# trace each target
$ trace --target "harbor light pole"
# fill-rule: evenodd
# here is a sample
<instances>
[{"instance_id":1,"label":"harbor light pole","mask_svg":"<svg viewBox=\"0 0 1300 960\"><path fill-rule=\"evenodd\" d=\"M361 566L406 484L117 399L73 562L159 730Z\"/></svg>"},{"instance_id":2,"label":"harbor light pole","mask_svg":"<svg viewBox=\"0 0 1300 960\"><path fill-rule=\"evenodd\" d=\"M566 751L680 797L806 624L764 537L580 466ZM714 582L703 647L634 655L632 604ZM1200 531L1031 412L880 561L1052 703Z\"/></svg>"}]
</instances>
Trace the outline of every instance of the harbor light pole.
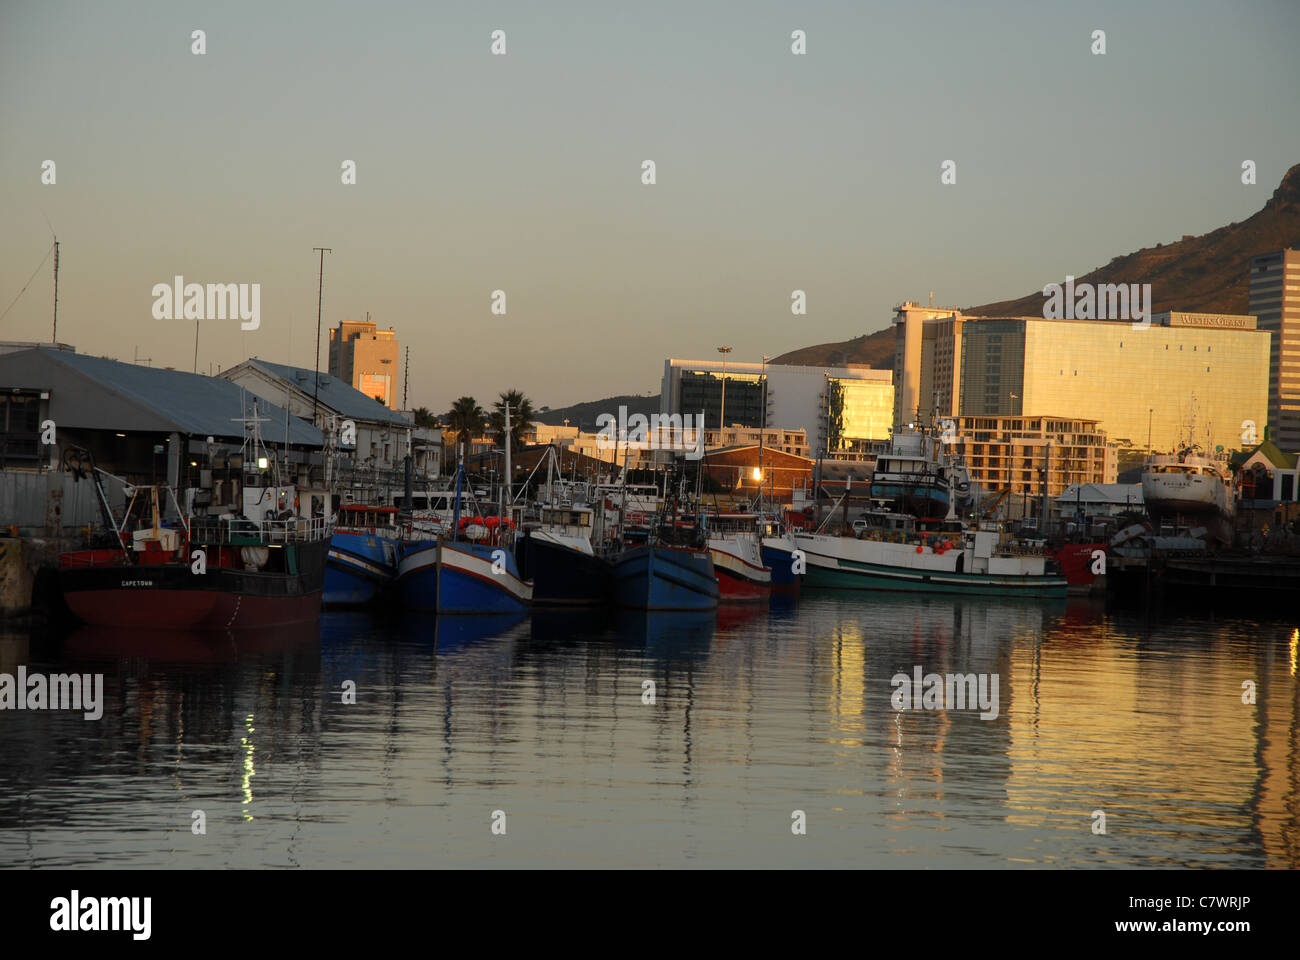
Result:
<instances>
[{"instance_id":1,"label":"harbor light pole","mask_svg":"<svg viewBox=\"0 0 1300 960\"><path fill-rule=\"evenodd\" d=\"M722 383L721 400L719 422L719 429L718 446L725 446L722 432L725 428L725 397L726 375L726 356L732 351L732 347L728 346L719 346L715 349L723 356L722 365Z\"/></svg>"},{"instance_id":2,"label":"harbor light pole","mask_svg":"<svg viewBox=\"0 0 1300 960\"><path fill-rule=\"evenodd\" d=\"M765 353L762 357L762 375L760 379L760 398L762 405L760 424L758 459L758 470L756 478L756 484L760 507L761 505L761 495L764 437L766 425L767 388L766 377L766 366L770 359Z\"/></svg>"}]
</instances>

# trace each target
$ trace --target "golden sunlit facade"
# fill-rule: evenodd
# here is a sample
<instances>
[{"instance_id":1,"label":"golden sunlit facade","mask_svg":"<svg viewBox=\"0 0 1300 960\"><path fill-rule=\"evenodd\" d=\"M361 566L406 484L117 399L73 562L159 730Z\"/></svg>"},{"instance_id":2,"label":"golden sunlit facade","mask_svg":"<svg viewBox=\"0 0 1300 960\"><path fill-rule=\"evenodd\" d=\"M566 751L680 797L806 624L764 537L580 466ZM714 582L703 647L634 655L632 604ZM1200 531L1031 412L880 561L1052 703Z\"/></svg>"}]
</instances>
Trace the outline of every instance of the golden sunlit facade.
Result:
<instances>
[{"instance_id":1,"label":"golden sunlit facade","mask_svg":"<svg viewBox=\"0 0 1300 960\"><path fill-rule=\"evenodd\" d=\"M894 389L891 382L876 380L862 380L827 376L827 394L828 407L825 427L826 452L832 456L837 452L855 449L854 441L887 439L890 435L894 409Z\"/></svg>"},{"instance_id":2,"label":"golden sunlit facade","mask_svg":"<svg viewBox=\"0 0 1300 960\"><path fill-rule=\"evenodd\" d=\"M1137 328L1127 322L1024 319L966 321L962 333L961 415L966 416L1008 414L1051 415L1099 421L1100 428L1122 447L1171 451L1185 438L1194 417L1195 440L1210 449L1238 450L1258 442L1267 421L1270 334L1256 329L1254 317L1170 313L1153 316L1149 327Z\"/></svg>"},{"instance_id":3,"label":"golden sunlit facade","mask_svg":"<svg viewBox=\"0 0 1300 960\"><path fill-rule=\"evenodd\" d=\"M366 321L343 321L329 332L329 373L345 381L355 389L382 402L391 409L395 409L400 347L393 329L381 330L367 316Z\"/></svg>"}]
</instances>

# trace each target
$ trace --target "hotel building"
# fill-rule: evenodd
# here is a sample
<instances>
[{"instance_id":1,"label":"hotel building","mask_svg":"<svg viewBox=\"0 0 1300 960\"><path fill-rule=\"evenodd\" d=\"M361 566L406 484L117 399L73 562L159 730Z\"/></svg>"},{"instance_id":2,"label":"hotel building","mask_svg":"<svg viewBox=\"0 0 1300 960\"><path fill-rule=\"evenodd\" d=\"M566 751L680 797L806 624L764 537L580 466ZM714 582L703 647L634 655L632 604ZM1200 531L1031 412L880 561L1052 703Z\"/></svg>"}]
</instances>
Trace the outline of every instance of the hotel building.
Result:
<instances>
[{"instance_id":1,"label":"hotel building","mask_svg":"<svg viewBox=\"0 0 1300 960\"><path fill-rule=\"evenodd\" d=\"M1269 361L1268 404L1269 438L1283 450L1300 450L1300 249L1288 249L1253 258L1249 278L1249 311L1258 318L1258 328L1273 334Z\"/></svg>"},{"instance_id":2,"label":"hotel building","mask_svg":"<svg viewBox=\"0 0 1300 960\"><path fill-rule=\"evenodd\" d=\"M708 445L750 442L731 428L782 428L782 443L772 445L797 455L852 455L871 442L888 439L893 415L894 395L891 372L862 365L827 367L668 359L665 364L661 395L662 414L704 414ZM804 431L803 450L783 436ZM725 418L724 430L719 433L712 431Z\"/></svg>"},{"instance_id":3,"label":"hotel building","mask_svg":"<svg viewBox=\"0 0 1300 960\"><path fill-rule=\"evenodd\" d=\"M1119 470L1117 446L1099 429L1096 421L1039 416L1032 417L1012 416L976 417L956 417L957 435L952 449L967 465L972 481L991 491L1009 489L1012 494L1041 498L1045 481L1049 498L1058 497L1073 484L1114 484Z\"/></svg>"},{"instance_id":4,"label":"hotel building","mask_svg":"<svg viewBox=\"0 0 1300 960\"><path fill-rule=\"evenodd\" d=\"M1268 418L1269 331L1257 329L1255 317L1171 312L1153 315L1149 326L1140 329L1125 321L966 317L954 309L945 313L908 302L896 308L896 424L950 417L1043 417L1091 420L1113 441L1130 450L1173 450L1186 436L1194 416L1196 440L1209 448L1238 449L1255 441L1243 438L1251 424L1262 425Z\"/></svg>"},{"instance_id":5,"label":"hotel building","mask_svg":"<svg viewBox=\"0 0 1300 960\"><path fill-rule=\"evenodd\" d=\"M395 409L399 346L393 329L379 330L368 314L366 321L342 321L337 327L330 330L328 372L362 393L380 400L390 409Z\"/></svg>"}]
</instances>

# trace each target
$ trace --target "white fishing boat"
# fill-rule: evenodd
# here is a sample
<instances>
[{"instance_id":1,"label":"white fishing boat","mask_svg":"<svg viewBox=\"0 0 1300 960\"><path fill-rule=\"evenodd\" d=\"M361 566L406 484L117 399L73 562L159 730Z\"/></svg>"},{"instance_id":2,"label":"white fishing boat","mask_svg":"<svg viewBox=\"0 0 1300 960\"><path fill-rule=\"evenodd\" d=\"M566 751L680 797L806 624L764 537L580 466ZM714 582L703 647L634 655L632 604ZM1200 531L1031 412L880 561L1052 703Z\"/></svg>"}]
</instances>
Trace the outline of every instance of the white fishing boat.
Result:
<instances>
[{"instance_id":1,"label":"white fishing boat","mask_svg":"<svg viewBox=\"0 0 1300 960\"><path fill-rule=\"evenodd\" d=\"M1231 542L1232 524L1236 505L1233 477L1226 456L1220 453L1211 456L1195 440L1195 415L1193 411L1186 438L1173 453L1161 453L1150 456L1144 466L1141 479L1145 506L1153 522L1160 525L1177 524L1181 521L1193 522L1207 526L1208 535L1221 542Z\"/></svg>"},{"instance_id":2,"label":"white fishing boat","mask_svg":"<svg viewBox=\"0 0 1300 960\"><path fill-rule=\"evenodd\" d=\"M963 530L960 523L946 522L937 530L918 532L915 517L883 509L866 513L867 524L854 536L794 533L794 541L806 559L805 585L812 587L970 594L993 596L1055 597L1067 595L1067 580L1041 547L1020 546L1011 541L994 526Z\"/></svg>"},{"instance_id":3,"label":"white fishing boat","mask_svg":"<svg viewBox=\"0 0 1300 960\"><path fill-rule=\"evenodd\" d=\"M1210 515L1230 519L1235 511L1232 476L1226 460L1208 457L1196 445L1183 445L1173 454L1156 454L1149 458L1143 468L1142 483L1144 503L1154 521L1177 516L1188 517Z\"/></svg>"}]
</instances>

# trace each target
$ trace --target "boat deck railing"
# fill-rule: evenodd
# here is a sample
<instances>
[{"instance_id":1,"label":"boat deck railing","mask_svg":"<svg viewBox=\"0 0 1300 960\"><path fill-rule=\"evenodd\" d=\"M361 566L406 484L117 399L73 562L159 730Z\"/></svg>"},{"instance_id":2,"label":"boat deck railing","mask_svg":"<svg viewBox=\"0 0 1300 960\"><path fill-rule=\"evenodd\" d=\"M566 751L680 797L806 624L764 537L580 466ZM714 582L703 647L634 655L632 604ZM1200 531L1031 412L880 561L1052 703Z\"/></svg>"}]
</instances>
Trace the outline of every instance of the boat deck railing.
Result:
<instances>
[{"instance_id":1,"label":"boat deck railing","mask_svg":"<svg viewBox=\"0 0 1300 960\"><path fill-rule=\"evenodd\" d=\"M192 520L190 526L191 543L239 546L247 546L266 542L279 543L312 542L327 539L332 535L334 523L331 519L318 517L291 517L284 519L270 519L255 521L241 518L206 518Z\"/></svg>"}]
</instances>

